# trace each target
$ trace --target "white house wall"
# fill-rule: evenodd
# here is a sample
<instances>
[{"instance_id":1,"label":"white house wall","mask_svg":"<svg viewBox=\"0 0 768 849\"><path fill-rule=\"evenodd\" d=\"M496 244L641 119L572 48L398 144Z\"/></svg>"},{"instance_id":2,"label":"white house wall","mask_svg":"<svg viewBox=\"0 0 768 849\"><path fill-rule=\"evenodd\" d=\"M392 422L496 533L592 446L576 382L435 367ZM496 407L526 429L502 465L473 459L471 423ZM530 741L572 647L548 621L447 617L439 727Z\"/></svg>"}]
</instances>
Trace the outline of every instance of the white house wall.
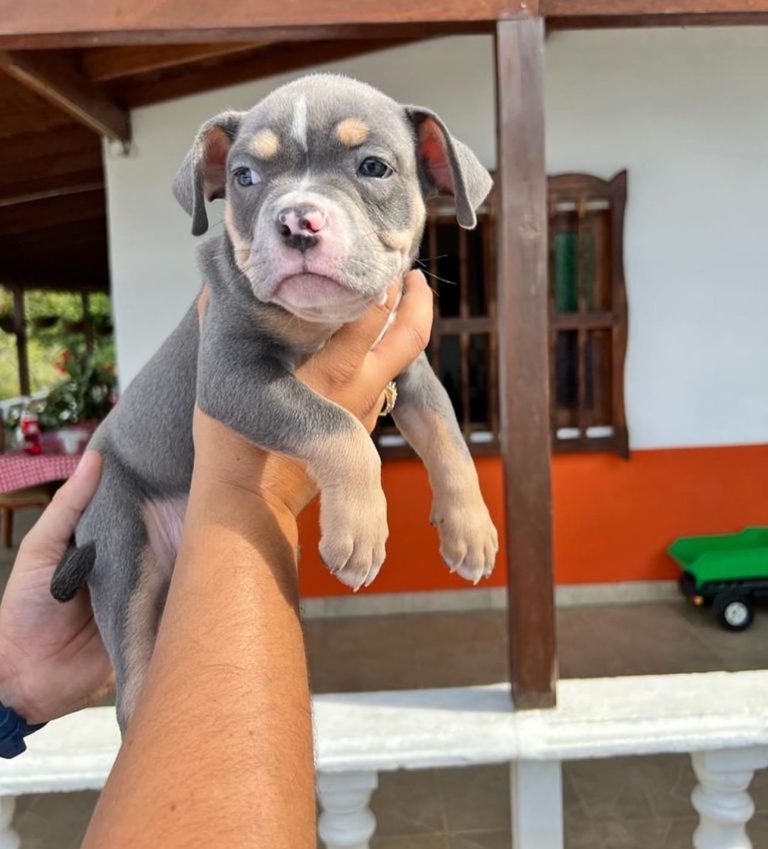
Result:
<instances>
[{"instance_id":1,"label":"white house wall","mask_svg":"<svg viewBox=\"0 0 768 849\"><path fill-rule=\"evenodd\" d=\"M764 443L768 434L768 391L764 390L768 360L768 217L764 198L768 184L768 30L757 28L557 32L546 43L547 171L585 171L607 177L623 167L630 171L625 249L631 320L626 382L628 417L633 448ZM136 110L132 114L136 151L128 158L107 157L110 252L119 364L122 381L130 380L187 308L199 284L188 220L172 199L168 185L201 121L224 108L247 108L289 74ZM495 165L492 39L475 36L440 40L322 66L367 80L398 99L434 108L489 167Z\"/></svg>"}]
</instances>

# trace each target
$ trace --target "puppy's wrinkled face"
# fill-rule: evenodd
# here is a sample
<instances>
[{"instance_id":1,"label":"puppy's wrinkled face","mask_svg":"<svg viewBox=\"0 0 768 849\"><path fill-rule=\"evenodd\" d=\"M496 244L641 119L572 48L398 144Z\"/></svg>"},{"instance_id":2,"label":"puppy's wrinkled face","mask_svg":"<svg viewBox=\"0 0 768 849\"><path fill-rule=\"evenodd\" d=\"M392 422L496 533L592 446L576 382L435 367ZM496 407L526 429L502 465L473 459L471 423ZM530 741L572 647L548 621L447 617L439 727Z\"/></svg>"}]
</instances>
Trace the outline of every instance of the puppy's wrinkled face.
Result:
<instances>
[{"instance_id":1,"label":"puppy's wrinkled face","mask_svg":"<svg viewBox=\"0 0 768 849\"><path fill-rule=\"evenodd\" d=\"M376 91L360 97L362 86L345 80L330 91L320 76L274 93L245 116L227 161L226 224L235 248L235 258L260 300L276 303L304 319L339 322L352 320L364 312L372 300L383 298L387 285L408 268L426 216L420 188L412 133L401 107Z\"/></svg>"},{"instance_id":2,"label":"puppy's wrinkled face","mask_svg":"<svg viewBox=\"0 0 768 849\"><path fill-rule=\"evenodd\" d=\"M194 215L193 232L204 232L207 225L201 191L207 199L226 198L225 221L237 264L259 300L278 305L304 320L337 324L351 321L363 314L374 301L383 301L388 285L410 267L421 238L425 217L424 194L438 188L462 195L466 226L474 226L474 210L490 189L490 178L471 153L451 137L437 117L423 110L405 107L369 86L343 77L315 74L278 89L247 113L226 113L205 124L176 180L177 198Z\"/></svg>"}]
</instances>

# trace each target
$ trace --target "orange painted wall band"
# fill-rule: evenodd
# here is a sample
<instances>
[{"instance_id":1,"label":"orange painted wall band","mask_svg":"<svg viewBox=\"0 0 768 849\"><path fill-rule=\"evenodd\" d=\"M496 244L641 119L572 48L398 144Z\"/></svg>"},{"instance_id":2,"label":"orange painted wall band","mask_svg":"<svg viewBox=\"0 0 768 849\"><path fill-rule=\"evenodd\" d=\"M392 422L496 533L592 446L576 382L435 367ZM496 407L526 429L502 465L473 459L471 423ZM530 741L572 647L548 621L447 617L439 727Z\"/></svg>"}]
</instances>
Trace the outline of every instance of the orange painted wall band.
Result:
<instances>
[{"instance_id":1,"label":"orange painted wall band","mask_svg":"<svg viewBox=\"0 0 768 849\"><path fill-rule=\"evenodd\" d=\"M734 531L751 524L768 524L768 445L747 446L635 451L628 462L608 454L558 455L552 460L555 575L559 584L668 579L679 574L664 549L676 536ZM373 586L360 592L407 592L467 588L466 582L448 572L439 556L437 533L428 523L431 496L425 470L417 460L386 461L383 466L383 484L388 497L390 535L387 560ZM301 518L301 590L304 597L337 595L349 592L325 570L317 555L318 531L317 504L312 505ZM502 469L499 458L480 458L477 463L482 488L495 522L503 537ZM504 586L507 568L502 555L488 586Z\"/></svg>"}]
</instances>

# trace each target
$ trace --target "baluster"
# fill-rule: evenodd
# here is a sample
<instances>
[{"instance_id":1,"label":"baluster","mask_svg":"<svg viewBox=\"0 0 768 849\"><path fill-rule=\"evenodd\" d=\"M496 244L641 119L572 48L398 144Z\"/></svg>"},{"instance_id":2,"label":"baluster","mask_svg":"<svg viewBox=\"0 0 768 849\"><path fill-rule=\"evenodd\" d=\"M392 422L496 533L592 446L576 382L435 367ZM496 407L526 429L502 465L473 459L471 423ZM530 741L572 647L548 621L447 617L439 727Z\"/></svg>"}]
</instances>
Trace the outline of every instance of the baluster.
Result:
<instances>
[{"instance_id":1,"label":"baluster","mask_svg":"<svg viewBox=\"0 0 768 849\"><path fill-rule=\"evenodd\" d=\"M564 842L563 829L563 805L561 763L557 761L516 761L511 764L511 824L513 849L563 849Z\"/></svg>"},{"instance_id":2,"label":"baluster","mask_svg":"<svg viewBox=\"0 0 768 849\"><path fill-rule=\"evenodd\" d=\"M699 782L692 794L693 805L700 817L700 823L694 834L693 841L695 849L752 849L752 843L747 835L745 827L755 811L754 802L747 791L755 769L768 767L768 746L748 749L723 750L711 752L700 752L692 754L693 767Z\"/></svg>"},{"instance_id":3,"label":"baluster","mask_svg":"<svg viewBox=\"0 0 768 849\"><path fill-rule=\"evenodd\" d=\"M19 835L12 829L12 822L15 805L15 797L9 796L2 796L0 799L0 849L19 849L21 843Z\"/></svg>"},{"instance_id":4,"label":"baluster","mask_svg":"<svg viewBox=\"0 0 768 849\"><path fill-rule=\"evenodd\" d=\"M369 806L371 796L377 785L377 774L373 772L349 772L345 773L317 773L317 793L321 808L318 824L318 833L327 849L369 849L369 841L375 832L376 820Z\"/></svg>"}]
</instances>

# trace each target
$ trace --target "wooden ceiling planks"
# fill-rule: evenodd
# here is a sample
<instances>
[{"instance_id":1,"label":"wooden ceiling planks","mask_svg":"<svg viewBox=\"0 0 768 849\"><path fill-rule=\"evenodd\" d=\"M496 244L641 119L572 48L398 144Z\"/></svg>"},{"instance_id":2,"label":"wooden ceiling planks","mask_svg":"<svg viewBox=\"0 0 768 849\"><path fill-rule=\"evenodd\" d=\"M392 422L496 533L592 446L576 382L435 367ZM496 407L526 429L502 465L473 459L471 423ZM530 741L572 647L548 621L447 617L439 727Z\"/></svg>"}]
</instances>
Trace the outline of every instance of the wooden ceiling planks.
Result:
<instances>
[{"instance_id":1,"label":"wooden ceiling planks","mask_svg":"<svg viewBox=\"0 0 768 849\"><path fill-rule=\"evenodd\" d=\"M110 139L126 142L130 140L130 121L128 112L112 102L95 83L85 77L71 60L66 56L55 53L39 52L14 52L0 51L0 67L10 76L48 101L56 108L98 133Z\"/></svg>"},{"instance_id":2,"label":"wooden ceiling planks","mask_svg":"<svg viewBox=\"0 0 768 849\"><path fill-rule=\"evenodd\" d=\"M217 42L216 43L172 46L143 46L99 48L81 51L81 66L84 73L94 82L100 83L144 73L194 65L213 59L251 52L270 42L227 43Z\"/></svg>"},{"instance_id":3,"label":"wooden ceiling planks","mask_svg":"<svg viewBox=\"0 0 768 849\"><path fill-rule=\"evenodd\" d=\"M404 39L298 42L273 44L243 53L221 55L212 60L191 65L166 67L161 70L112 80L108 85L110 96L117 102L133 108L287 72L404 44Z\"/></svg>"}]
</instances>

